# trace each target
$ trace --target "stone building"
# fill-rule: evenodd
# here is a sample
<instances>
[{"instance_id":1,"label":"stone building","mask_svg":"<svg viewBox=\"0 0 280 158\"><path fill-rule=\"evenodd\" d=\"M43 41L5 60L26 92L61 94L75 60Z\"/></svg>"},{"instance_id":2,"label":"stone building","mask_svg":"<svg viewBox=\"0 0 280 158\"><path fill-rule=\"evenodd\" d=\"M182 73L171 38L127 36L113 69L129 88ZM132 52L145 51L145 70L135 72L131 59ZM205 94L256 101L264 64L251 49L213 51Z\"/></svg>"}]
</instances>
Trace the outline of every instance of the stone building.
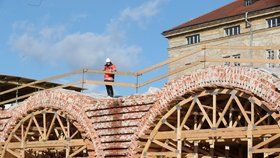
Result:
<instances>
[{"instance_id":1,"label":"stone building","mask_svg":"<svg viewBox=\"0 0 280 158\"><path fill-rule=\"evenodd\" d=\"M280 45L280 0L237 0L233 2L206 14L192 20L186 22L169 30L163 32L163 35L168 39L169 43L168 49L170 58L174 58L184 53L191 53L204 46L263 46ZM200 51L178 62L169 65L169 70L171 71L181 66L189 65L204 57L204 55L212 57L221 58L270 59L280 59L280 51L271 49L263 50L235 50L223 49L225 50L217 49L207 50ZM213 63L206 62L205 64L201 63L195 65L186 71L190 71L207 66L212 65L239 66L251 66L251 63L233 63L227 62L219 63L217 62ZM279 74L279 64L263 64L253 63L254 67L260 67L263 69L269 69L269 70Z\"/></svg>"}]
</instances>

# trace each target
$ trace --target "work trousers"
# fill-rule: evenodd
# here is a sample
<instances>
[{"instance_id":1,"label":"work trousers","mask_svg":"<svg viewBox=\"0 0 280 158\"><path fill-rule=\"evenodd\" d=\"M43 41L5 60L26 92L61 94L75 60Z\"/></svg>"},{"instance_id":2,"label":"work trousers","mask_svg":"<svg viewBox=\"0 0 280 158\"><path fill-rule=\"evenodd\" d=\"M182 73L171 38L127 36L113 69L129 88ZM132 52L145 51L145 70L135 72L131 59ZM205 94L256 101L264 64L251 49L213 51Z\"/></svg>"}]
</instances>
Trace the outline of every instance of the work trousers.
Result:
<instances>
[{"instance_id":1,"label":"work trousers","mask_svg":"<svg viewBox=\"0 0 280 158\"><path fill-rule=\"evenodd\" d=\"M114 95L113 86L111 85L105 85L106 87L107 92L108 96L113 97L114 97ZM103 80L106 82L115 82L112 80Z\"/></svg>"}]
</instances>

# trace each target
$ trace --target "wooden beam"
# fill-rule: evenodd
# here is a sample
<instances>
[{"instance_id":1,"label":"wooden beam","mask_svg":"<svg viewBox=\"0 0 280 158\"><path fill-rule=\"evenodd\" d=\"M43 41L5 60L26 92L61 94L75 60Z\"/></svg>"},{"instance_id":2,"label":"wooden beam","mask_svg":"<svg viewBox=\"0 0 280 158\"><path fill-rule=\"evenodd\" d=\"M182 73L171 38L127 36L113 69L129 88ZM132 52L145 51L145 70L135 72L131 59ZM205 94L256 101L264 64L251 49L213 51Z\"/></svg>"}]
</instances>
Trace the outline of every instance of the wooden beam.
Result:
<instances>
[{"instance_id":1,"label":"wooden beam","mask_svg":"<svg viewBox=\"0 0 280 158\"><path fill-rule=\"evenodd\" d=\"M119 86L128 87L135 88L137 87L136 84L123 82L108 82L100 81L88 80L83 81L87 84L92 85L106 85Z\"/></svg>"},{"instance_id":2,"label":"wooden beam","mask_svg":"<svg viewBox=\"0 0 280 158\"><path fill-rule=\"evenodd\" d=\"M171 157L175 157L178 155L174 152L147 152L147 155L146 153L147 156L145 156L150 158L150 156L162 156ZM143 157L145 157L144 155Z\"/></svg>"},{"instance_id":3,"label":"wooden beam","mask_svg":"<svg viewBox=\"0 0 280 158\"><path fill-rule=\"evenodd\" d=\"M210 119L208 115L202 106L201 102L200 101L198 97L196 100L196 102L198 105L203 114L206 119L208 123L211 128L213 127L213 124Z\"/></svg>"},{"instance_id":4,"label":"wooden beam","mask_svg":"<svg viewBox=\"0 0 280 158\"><path fill-rule=\"evenodd\" d=\"M57 140L39 141L31 142L33 141L28 142L28 140L25 144L26 149L43 148L58 148L65 147L65 143L66 144L68 143L70 147L74 147L85 146L85 143L83 139L73 139L69 141L65 140ZM10 142L7 147L9 149L20 149L21 147L21 143L19 142L14 142L16 143Z\"/></svg>"},{"instance_id":5,"label":"wooden beam","mask_svg":"<svg viewBox=\"0 0 280 158\"><path fill-rule=\"evenodd\" d=\"M229 50L266 50L270 49L275 50L279 50L280 48L280 46L215 46L207 45L206 44L205 49L214 49Z\"/></svg>"},{"instance_id":6,"label":"wooden beam","mask_svg":"<svg viewBox=\"0 0 280 158\"><path fill-rule=\"evenodd\" d=\"M192 141L199 140L207 140L212 138L227 139L243 138L247 138L247 132L244 127L238 127L234 128L222 128L214 130L210 129L190 130L183 130L181 133L181 139L184 139ZM280 133L280 128L276 125L268 125L266 126L257 126L252 132L253 137L261 137L262 135L269 134L276 134ZM159 140L173 139L176 140L176 133L173 131L159 131L154 137L154 139Z\"/></svg>"},{"instance_id":7,"label":"wooden beam","mask_svg":"<svg viewBox=\"0 0 280 158\"><path fill-rule=\"evenodd\" d=\"M248 59L242 58L238 59L232 58L216 58L206 57L205 60L205 62L222 62L220 63L229 62L244 63L257 63L266 64L271 63L278 64L280 63L280 59L272 59L274 60L270 59Z\"/></svg>"},{"instance_id":8,"label":"wooden beam","mask_svg":"<svg viewBox=\"0 0 280 158\"><path fill-rule=\"evenodd\" d=\"M200 60L198 61L196 61L192 63L189 65L184 66L174 69L176 70L170 71L168 73L160 75L156 77L144 82L144 83L139 84L138 88L143 87L147 85L160 80L173 75L183 71L190 68L198 65L202 63L201 62Z\"/></svg>"},{"instance_id":9,"label":"wooden beam","mask_svg":"<svg viewBox=\"0 0 280 158\"><path fill-rule=\"evenodd\" d=\"M136 77L138 75L136 73L127 71L123 71L109 72L104 71L100 70L89 69L85 69L85 73L100 74L106 74L104 73L108 74L123 75Z\"/></svg>"},{"instance_id":10,"label":"wooden beam","mask_svg":"<svg viewBox=\"0 0 280 158\"><path fill-rule=\"evenodd\" d=\"M260 143L254 146L253 148L254 152L257 148L258 149L263 146L270 143L271 142L280 137L280 133L277 133L277 134Z\"/></svg>"},{"instance_id":11,"label":"wooden beam","mask_svg":"<svg viewBox=\"0 0 280 158\"><path fill-rule=\"evenodd\" d=\"M86 149L86 146L83 146L77 150L73 153L69 155L70 158L80 153L81 152L85 149Z\"/></svg>"},{"instance_id":12,"label":"wooden beam","mask_svg":"<svg viewBox=\"0 0 280 158\"><path fill-rule=\"evenodd\" d=\"M253 150L253 153L275 153L275 152L279 153L280 152L280 148L262 148L264 149L259 149Z\"/></svg>"},{"instance_id":13,"label":"wooden beam","mask_svg":"<svg viewBox=\"0 0 280 158\"><path fill-rule=\"evenodd\" d=\"M0 92L0 96L1 95L11 92L16 91L16 90L31 86L39 83L46 82L62 78L70 76L77 74L79 74L83 72L83 70L77 70L75 71L63 74L53 76L40 80L35 81L27 84L25 84L21 86L14 88L4 91Z\"/></svg>"},{"instance_id":14,"label":"wooden beam","mask_svg":"<svg viewBox=\"0 0 280 158\"><path fill-rule=\"evenodd\" d=\"M154 143L160 146L173 152L176 153L176 149L168 145L157 140L153 140L153 144Z\"/></svg>"},{"instance_id":15,"label":"wooden beam","mask_svg":"<svg viewBox=\"0 0 280 158\"><path fill-rule=\"evenodd\" d=\"M39 125L35 116L32 117L32 118L37 128L37 129L39 132L42 138L44 138L44 136L41 130L41 127Z\"/></svg>"},{"instance_id":16,"label":"wooden beam","mask_svg":"<svg viewBox=\"0 0 280 158\"><path fill-rule=\"evenodd\" d=\"M233 98L233 94L229 99L224 109L217 122L217 126L218 128L221 122L224 117L224 116L229 108L231 104L234 97Z\"/></svg>"},{"instance_id":17,"label":"wooden beam","mask_svg":"<svg viewBox=\"0 0 280 158\"><path fill-rule=\"evenodd\" d=\"M183 53L183 54L177 57L168 59L169 60L166 60L157 64L151 66L147 68L140 70L137 72L135 73L139 75L144 75L142 74L150 72L161 67L172 63L187 57L198 53L202 51L203 50L202 48L198 48L198 49L193 50L195 51L189 52Z\"/></svg>"},{"instance_id":18,"label":"wooden beam","mask_svg":"<svg viewBox=\"0 0 280 158\"><path fill-rule=\"evenodd\" d=\"M0 102L0 105L6 104L12 102L17 101L15 100L23 99L27 98L36 93L38 92L34 92L21 96L17 97L7 100ZM56 89L63 88L76 85L82 82L79 81L75 81L77 82L74 82L67 84L51 88L48 88L48 90L52 90Z\"/></svg>"},{"instance_id":19,"label":"wooden beam","mask_svg":"<svg viewBox=\"0 0 280 158\"><path fill-rule=\"evenodd\" d=\"M235 96L234 99L236 102L238 106L241 111L241 112L243 115L243 116L249 125L251 124L251 121L248 116L241 103L240 104L240 99L239 101L238 97Z\"/></svg>"},{"instance_id":20,"label":"wooden beam","mask_svg":"<svg viewBox=\"0 0 280 158\"><path fill-rule=\"evenodd\" d=\"M53 129L54 124L57 116L57 113L54 113L54 115L50 125L48 131L47 130L46 141L48 139L52 129Z\"/></svg>"}]
</instances>

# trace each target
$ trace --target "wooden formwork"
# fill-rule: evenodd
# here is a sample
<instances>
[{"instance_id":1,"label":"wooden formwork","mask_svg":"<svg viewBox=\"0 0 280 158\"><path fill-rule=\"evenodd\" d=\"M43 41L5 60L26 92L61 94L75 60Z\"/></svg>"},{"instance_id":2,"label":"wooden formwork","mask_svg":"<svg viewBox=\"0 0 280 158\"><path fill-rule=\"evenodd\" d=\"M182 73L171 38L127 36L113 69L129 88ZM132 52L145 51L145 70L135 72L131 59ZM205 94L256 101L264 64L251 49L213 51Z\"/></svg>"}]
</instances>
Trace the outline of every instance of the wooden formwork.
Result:
<instances>
[{"instance_id":1,"label":"wooden formwork","mask_svg":"<svg viewBox=\"0 0 280 158\"><path fill-rule=\"evenodd\" d=\"M33 112L29 114L23 118L9 131L9 135L5 143L2 143L1 150L1 158L29 158L38 157L42 158L57 157L65 157L69 158L74 157L89 157L89 152L88 141L85 137L83 132L78 130L75 126L75 120L71 120L71 118L61 111L50 109L44 109Z\"/></svg>"},{"instance_id":2,"label":"wooden formwork","mask_svg":"<svg viewBox=\"0 0 280 158\"><path fill-rule=\"evenodd\" d=\"M255 157L279 157L280 151L280 141L279 114L266 108L262 100L250 94L234 89L217 88L215 89L207 89L185 96L159 119L157 123L150 129L151 131L141 138L141 146L138 157L145 158L177 158L192 157L196 158L201 157L234 157L239 158L246 157L250 158Z\"/></svg>"}]
</instances>

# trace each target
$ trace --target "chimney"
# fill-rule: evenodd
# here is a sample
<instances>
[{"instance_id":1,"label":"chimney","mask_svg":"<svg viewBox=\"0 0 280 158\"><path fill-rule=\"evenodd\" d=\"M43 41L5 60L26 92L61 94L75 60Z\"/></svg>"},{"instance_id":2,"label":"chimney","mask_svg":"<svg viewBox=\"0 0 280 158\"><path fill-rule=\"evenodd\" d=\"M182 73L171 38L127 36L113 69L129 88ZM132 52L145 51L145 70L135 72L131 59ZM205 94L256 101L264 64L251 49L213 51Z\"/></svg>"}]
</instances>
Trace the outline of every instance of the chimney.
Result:
<instances>
[{"instance_id":1,"label":"chimney","mask_svg":"<svg viewBox=\"0 0 280 158\"><path fill-rule=\"evenodd\" d=\"M260 0L244 0L244 6L248 6L253 4L258 1Z\"/></svg>"}]
</instances>

